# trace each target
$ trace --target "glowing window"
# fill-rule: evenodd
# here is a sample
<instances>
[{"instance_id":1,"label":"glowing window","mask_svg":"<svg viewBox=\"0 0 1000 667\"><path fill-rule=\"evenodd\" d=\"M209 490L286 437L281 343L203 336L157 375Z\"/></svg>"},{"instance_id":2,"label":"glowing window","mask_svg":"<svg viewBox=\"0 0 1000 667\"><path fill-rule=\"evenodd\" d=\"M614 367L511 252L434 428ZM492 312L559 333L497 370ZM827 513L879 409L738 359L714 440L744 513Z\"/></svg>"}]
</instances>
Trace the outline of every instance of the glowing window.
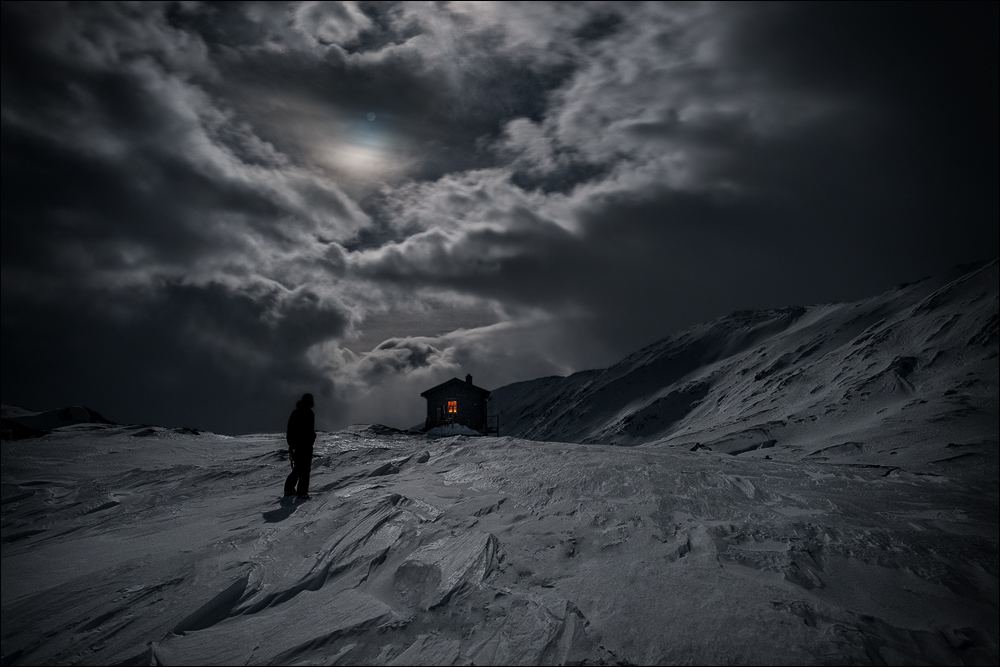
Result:
<instances>
[{"instance_id":1,"label":"glowing window","mask_svg":"<svg viewBox=\"0 0 1000 667\"><path fill-rule=\"evenodd\" d=\"M457 401L452 400L447 402L447 412L451 414L457 413Z\"/></svg>"}]
</instances>

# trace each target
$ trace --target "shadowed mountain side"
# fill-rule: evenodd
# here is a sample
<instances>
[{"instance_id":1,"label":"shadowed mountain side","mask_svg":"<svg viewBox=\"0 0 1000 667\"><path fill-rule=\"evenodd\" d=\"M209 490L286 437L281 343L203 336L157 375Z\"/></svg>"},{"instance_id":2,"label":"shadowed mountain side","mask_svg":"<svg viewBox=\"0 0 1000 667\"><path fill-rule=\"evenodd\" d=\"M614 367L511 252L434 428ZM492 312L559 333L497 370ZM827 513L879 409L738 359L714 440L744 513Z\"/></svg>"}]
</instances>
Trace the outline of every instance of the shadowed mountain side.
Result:
<instances>
[{"instance_id":1,"label":"shadowed mountain side","mask_svg":"<svg viewBox=\"0 0 1000 667\"><path fill-rule=\"evenodd\" d=\"M0 439L9 440L40 437L55 429L80 425L99 424L110 425L114 423L93 410L82 406L74 406L38 412L11 405L1 405L0 410L2 421L0 428Z\"/></svg>"},{"instance_id":2,"label":"shadowed mountain side","mask_svg":"<svg viewBox=\"0 0 1000 667\"><path fill-rule=\"evenodd\" d=\"M491 408L502 414L503 434L537 440L691 448L698 445L736 455L767 448L769 456L847 459L886 465L922 465L938 461L946 444L969 460L988 456L995 468L997 443L998 264L994 261L956 270L957 275L904 285L860 302L775 310L743 311L689 329L639 351L609 368L512 384L494 390Z\"/></svg>"},{"instance_id":3,"label":"shadowed mountain side","mask_svg":"<svg viewBox=\"0 0 1000 667\"><path fill-rule=\"evenodd\" d=\"M35 412L15 406L2 405L2 416L5 421L14 422L29 429L35 429L43 431L79 424L115 424L92 409L82 406L73 406L45 411Z\"/></svg>"}]
</instances>

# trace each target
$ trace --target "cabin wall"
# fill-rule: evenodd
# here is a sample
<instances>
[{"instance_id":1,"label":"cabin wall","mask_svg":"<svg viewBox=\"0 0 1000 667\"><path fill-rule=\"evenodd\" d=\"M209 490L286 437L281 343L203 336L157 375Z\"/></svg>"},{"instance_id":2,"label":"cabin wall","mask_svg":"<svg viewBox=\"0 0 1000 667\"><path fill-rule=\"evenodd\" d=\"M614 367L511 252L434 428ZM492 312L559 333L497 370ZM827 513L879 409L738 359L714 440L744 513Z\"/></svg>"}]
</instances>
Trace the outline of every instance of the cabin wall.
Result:
<instances>
[{"instance_id":1,"label":"cabin wall","mask_svg":"<svg viewBox=\"0 0 1000 667\"><path fill-rule=\"evenodd\" d=\"M478 431L485 431L486 425L487 395L477 388L454 383L452 385L426 395L427 405L427 417L426 422L427 428L433 428L440 425L452 423L461 424ZM450 416L447 411L447 403L452 400L457 401L458 413Z\"/></svg>"}]
</instances>

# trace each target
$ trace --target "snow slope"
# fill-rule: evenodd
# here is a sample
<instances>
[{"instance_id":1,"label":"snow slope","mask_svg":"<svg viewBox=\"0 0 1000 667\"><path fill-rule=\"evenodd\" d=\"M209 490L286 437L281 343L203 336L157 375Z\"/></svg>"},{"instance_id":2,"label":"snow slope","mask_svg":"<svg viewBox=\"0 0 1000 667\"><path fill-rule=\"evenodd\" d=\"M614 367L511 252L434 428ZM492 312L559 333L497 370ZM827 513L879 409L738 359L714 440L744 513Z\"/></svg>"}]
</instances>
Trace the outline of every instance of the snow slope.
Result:
<instances>
[{"instance_id":1,"label":"snow slope","mask_svg":"<svg viewBox=\"0 0 1000 667\"><path fill-rule=\"evenodd\" d=\"M29 429L45 431L77 424L113 424L95 411L82 406L72 406L60 409L36 412L15 406L3 405L0 409L0 414L5 422L14 422Z\"/></svg>"},{"instance_id":2,"label":"snow slope","mask_svg":"<svg viewBox=\"0 0 1000 667\"><path fill-rule=\"evenodd\" d=\"M995 465L998 423L998 266L996 260L945 279L920 281L859 302L767 311L743 311L687 330L640 351L609 368L512 384L492 391L491 409L501 414L502 433L537 440L690 448L698 445L733 454L769 447L768 455L785 460L821 457L840 461L902 466L925 465L949 457Z\"/></svg>"},{"instance_id":3,"label":"snow slope","mask_svg":"<svg viewBox=\"0 0 1000 667\"><path fill-rule=\"evenodd\" d=\"M424 434L429 437L444 437L456 435L466 435L477 436L479 433L461 424L447 424L427 430Z\"/></svg>"},{"instance_id":4,"label":"snow slope","mask_svg":"<svg viewBox=\"0 0 1000 667\"><path fill-rule=\"evenodd\" d=\"M299 503L277 497L287 467L280 435L227 437L162 428L108 426L62 429L40 438L2 444L2 643L4 664L437 664L890 663L991 664L998 660L997 478L952 468L934 476L817 461L791 463L717 453L533 442L508 438L427 438L362 427L319 437L311 501Z\"/></svg>"},{"instance_id":5,"label":"snow slope","mask_svg":"<svg viewBox=\"0 0 1000 667\"><path fill-rule=\"evenodd\" d=\"M606 445L458 436L433 438L365 424L319 436L313 470L313 499L302 503L278 497L288 466L282 434L228 437L182 429L80 422L2 444L1 602L2 664L584 664L995 664L1000 658L1000 518L997 430L997 266L995 262L942 281L925 281L858 303L735 315L690 330L638 353L609 369L512 385L493 393L523 411L506 412L505 422L533 437L603 440Z\"/></svg>"}]
</instances>

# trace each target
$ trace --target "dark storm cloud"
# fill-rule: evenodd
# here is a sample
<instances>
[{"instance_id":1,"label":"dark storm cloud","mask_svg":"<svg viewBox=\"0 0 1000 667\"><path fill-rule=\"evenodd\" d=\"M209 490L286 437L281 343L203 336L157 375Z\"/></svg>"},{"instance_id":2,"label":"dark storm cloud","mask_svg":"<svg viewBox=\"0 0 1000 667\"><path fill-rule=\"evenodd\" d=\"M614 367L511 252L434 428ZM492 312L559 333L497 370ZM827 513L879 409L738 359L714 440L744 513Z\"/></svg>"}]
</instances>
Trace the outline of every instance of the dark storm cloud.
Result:
<instances>
[{"instance_id":1,"label":"dark storm cloud","mask_svg":"<svg viewBox=\"0 0 1000 667\"><path fill-rule=\"evenodd\" d=\"M363 215L336 187L298 168L186 80L201 75L216 76L198 37L173 30L156 11L125 6L75 7L5 6L3 90L3 254L5 393L13 386L28 404L51 401L53 372L33 373L33 367L50 366L68 382L84 388L101 377L102 389L86 392L112 412L131 412L136 419L175 421L188 414L218 428L265 428L277 396L327 383L302 357L310 344L345 333L351 315L329 295L304 286L306 276L335 280L342 253L315 240L320 236L334 238L352 235ZM168 378L140 393L127 390L138 371L143 376ZM218 390L214 398L180 390L179 377ZM89 348L57 364L48 349ZM65 346L67 335L82 339ZM262 408L248 410L247 399ZM131 356L123 363L119 349Z\"/></svg>"},{"instance_id":2,"label":"dark storm cloud","mask_svg":"<svg viewBox=\"0 0 1000 667\"><path fill-rule=\"evenodd\" d=\"M362 375L367 379L374 379L388 373L398 373L428 367L433 357L439 354L439 350L428 344L411 340L389 339L378 345L371 354L366 356L361 367Z\"/></svg>"},{"instance_id":3,"label":"dark storm cloud","mask_svg":"<svg viewBox=\"0 0 1000 667\"><path fill-rule=\"evenodd\" d=\"M732 39L719 45L714 65L652 62L630 82L618 73L585 72L561 94L564 109L587 105L586 115L554 114L541 124L524 121L508 124L500 151L512 155L512 168L562 174L576 161L593 160L616 165L612 178L578 188L565 202L534 197L506 184L506 173L493 173L474 182L443 181L417 195L407 210L433 220L448 210L476 223L448 232L437 228L362 256L363 269L387 278L466 288L501 300L551 310L573 305L592 315L616 356L671 329L727 309L856 297L905 276L942 269L956 258L982 252L972 240L995 235L989 222L995 216L996 128L981 109L982 84L995 79L995 66L951 52L965 36L923 32L938 25L940 17L822 7L815 11L769 7L714 16L720 33ZM576 125L591 123L600 111L623 119L618 127L605 121L606 133L583 134ZM645 54L674 50L679 39L665 29ZM523 225L525 207L543 211L548 204L554 212ZM682 159L676 167L661 158L673 151ZM563 136L578 133L568 145L559 145ZM853 32L848 26L860 20L865 28Z\"/></svg>"},{"instance_id":4,"label":"dark storm cloud","mask_svg":"<svg viewBox=\"0 0 1000 667\"><path fill-rule=\"evenodd\" d=\"M324 396L319 415L330 426L361 419L408 425L420 417L419 390L470 371L483 387L605 364L676 329L732 310L854 298L993 252L997 246L997 57L995 5L881 6L842 4L468 4L365 3L98 5L15 5L3 4L2 99L4 400L42 407L85 401L123 418L232 430L279 429L289 401L306 388Z\"/></svg>"},{"instance_id":5,"label":"dark storm cloud","mask_svg":"<svg viewBox=\"0 0 1000 667\"><path fill-rule=\"evenodd\" d=\"M59 305L58 313L53 315L45 303L5 296L3 342L19 352L5 356L4 373L19 379L21 395L46 397L59 405L79 402L78 391L102 405L112 419L206 427L228 431L271 431L286 418L287 404L276 399L312 391L329 402L335 401L332 383L307 362L303 352L315 342L344 332L344 314L316 307L316 298L306 293L286 304L277 304L274 298L255 298L219 285L196 286L166 285L152 295L70 293ZM134 301L124 312L115 310L131 297Z\"/></svg>"},{"instance_id":6,"label":"dark storm cloud","mask_svg":"<svg viewBox=\"0 0 1000 667\"><path fill-rule=\"evenodd\" d=\"M229 43L228 35L239 35L238 47L222 51L219 66L226 73L214 86L239 106L239 112L252 120L259 135L294 154L304 154L350 187L359 188L350 168L329 155L345 148L344 135L381 134L392 147L383 162L374 168L381 177L397 181L401 175L427 180L449 172L484 165L490 158L472 148L480 137L497 133L500 120L519 117L540 117L546 106L546 92L557 86L573 68L570 58L550 55L551 48L511 49L504 24L451 12L436 12L417 6L364 3L359 7L336 3L306 4L294 8L276 5L224 10L227 31L218 31L218 17L194 13L177 19ZM366 121L369 112L376 116L373 122Z\"/></svg>"}]
</instances>

